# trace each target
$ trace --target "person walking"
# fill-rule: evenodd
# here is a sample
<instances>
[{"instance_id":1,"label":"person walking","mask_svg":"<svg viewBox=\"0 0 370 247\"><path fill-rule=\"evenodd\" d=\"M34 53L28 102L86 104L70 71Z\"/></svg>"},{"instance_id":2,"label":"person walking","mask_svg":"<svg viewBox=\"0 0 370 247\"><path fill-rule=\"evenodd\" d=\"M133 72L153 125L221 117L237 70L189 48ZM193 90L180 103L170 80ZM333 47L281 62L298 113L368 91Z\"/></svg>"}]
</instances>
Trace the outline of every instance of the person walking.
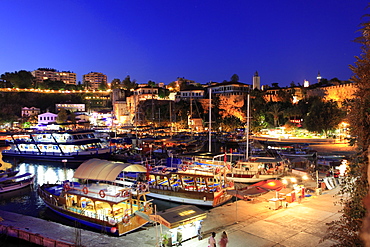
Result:
<instances>
[{"instance_id":1,"label":"person walking","mask_svg":"<svg viewBox=\"0 0 370 247\"><path fill-rule=\"evenodd\" d=\"M210 247L216 247L216 242L215 238L216 234L215 232L212 232L211 235L208 240L209 246Z\"/></svg>"},{"instance_id":2,"label":"person walking","mask_svg":"<svg viewBox=\"0 0 370 247\"><path fill-rule=\"evenodd\" d=\"M223 230L220 241L219 242L219 246L222 247L227 247L228 239L227 233L224 231Z\"/></svg>"}]
</instances>

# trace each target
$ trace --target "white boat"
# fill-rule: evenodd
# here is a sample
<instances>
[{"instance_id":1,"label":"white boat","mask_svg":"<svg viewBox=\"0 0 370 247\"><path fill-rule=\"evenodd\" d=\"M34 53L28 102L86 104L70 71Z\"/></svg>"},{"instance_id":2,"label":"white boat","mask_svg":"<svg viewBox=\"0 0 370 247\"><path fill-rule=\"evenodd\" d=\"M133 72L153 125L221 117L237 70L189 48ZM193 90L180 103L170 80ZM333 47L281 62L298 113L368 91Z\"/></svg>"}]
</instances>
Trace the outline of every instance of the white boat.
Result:
<instances>
[{"instance_id":1,"label":"white boat","mask_svg":"<svg viewBox=\"0 0 370 247\"><path fill-rule=\"evenodd\" d=\"M39 195L50 209L64 217L76 221L97 231L104 232L118 236L128 233L137 229L148 223L150 214L152 214L153 210L151 203L146 200L147 186L135 184L115 179L123 171L131 171L131 169L146 171L144 166L97 159L91 159L81 164L77 169L74 175L74 179L82 179L87 183L71 182L67 181L62 184L45 184L38 188Z\"/></svg>"},{"instance_id":2,"label":"white boat","mask_svg":"<svg viewBox=\"0 0 370 247\"><path fill-rule=\"evenodd\" d=\"M10 148L2 151L3 159L12 158L53 161L66 162L79 162L96 157L103 158L108 158L113 151L107 139L99 138L98 133L90 130L88 131L66 131L62 132L52 131L35 132L27 133L14 133L8 137L7 142Z\"/></svg>"},{"instance_id":3,"label":"white boat","mask_svg":"<svg viewBox=\"0 0 370 247\"><path fill-rule=\"evenodd\" d=\"M0 178L0 193L2 193L12 191L26 187L32 185L34 181L35 176L33 174L29 173L25 173L17 176L4 177Z\"/></svg>"},{"instance_id":4,"label":"white boat","mask_svg":"<svg viewBox=\"0 0 370 247\"><path fill-rule=\"evenodd\" d=\"M231 166L231 168L227 174L227 178L235 182L240 183L254 183L265 180L278 178L282 176L287 172L288 168L288 161L282 158L272 157L248 157L248 161L239 161L234 165Z\"/></svg>"}]
</instances>

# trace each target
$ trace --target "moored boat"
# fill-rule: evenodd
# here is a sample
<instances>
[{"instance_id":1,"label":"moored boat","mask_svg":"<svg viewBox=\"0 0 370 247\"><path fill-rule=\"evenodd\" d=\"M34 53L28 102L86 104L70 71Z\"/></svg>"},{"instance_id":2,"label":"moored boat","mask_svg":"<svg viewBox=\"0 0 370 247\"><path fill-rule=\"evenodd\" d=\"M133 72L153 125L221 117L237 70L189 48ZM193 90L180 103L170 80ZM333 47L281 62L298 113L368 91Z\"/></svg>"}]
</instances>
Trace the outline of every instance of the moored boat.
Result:
<instances>
[{"instance_id":1,"label":"moored boat","mask_svg":"<svg viewBox=\"0 0 370 247\"><path fill-rule=\"evenodd\" d=\"M135 165L97 159L91 159L81 164L77 169L74 175L74 179L82 179L87 181L86 183L72 182L66 181L61 184L44 184L38 188L39 195L50 209L59 214L69 219L74 220L94 229L118 236L128 233L137 229L148 223L150 214L154 211L150 202L146 200L147 187L115 179L123 171L130 171L131 168L139 169L146 169L139 165Z\"/></svg>"},{"instance_id":2,"label":"moored boat","mask_svg":"<svg viewBox=\"0 0 370 247\"><path fill-rule=\"evenodd\" d=\"M12 191L26 187L33 184L35 176L33 174L29 173L25 173L20 175L14 176L8 176L0 178L0 193L2 193Z\"/></svg>"},{"instance_id":3,"label":"moored boat","mask_svg":"<svg viewBox=\"0 0 370 247\"><path fill-rule=\"evenodd\" d=\"M248 161L239 161L231 167L230 172L227 173L227 178L235 182L242 183L254 183L265 180L278 178L282 176L287 172L289 163L285 159L277 157L248 157Z\"/></svg>"},{"instance_id":4,"label":"moored boat","mask_svg":"<svg viewBox=\"0 0 370 247\"><path fill-rule=\"evenodd\" d=\"M10 148L2 151L3 159L14 158L33 160L41 160L65 162L77 162L81 163L85 160L93 158L106 158L113 152L112 148L109 144L108 140L99 137L96 132L90 130L88 131L48 131L25 133L13 133L8 137L7 142Z\"/></svg>"},{"instance_id":5,"label":"moored boat","mask_svg":"<svg viewBox=\"0 0 370 247\"><path fill-rule=\"evenodd\" d=\"M207 166L193 163L191 164L185 164L177 165L174 167L156 167L149 171L149 188L150 192L148 195L149 197L181 203L195 205L199 206L216 207L225 203L233 197L227 194L225 190L234 188L233 182L229 181L226 176L226 168L221 166L210 164Z\"/></svg>"}]
</instances>

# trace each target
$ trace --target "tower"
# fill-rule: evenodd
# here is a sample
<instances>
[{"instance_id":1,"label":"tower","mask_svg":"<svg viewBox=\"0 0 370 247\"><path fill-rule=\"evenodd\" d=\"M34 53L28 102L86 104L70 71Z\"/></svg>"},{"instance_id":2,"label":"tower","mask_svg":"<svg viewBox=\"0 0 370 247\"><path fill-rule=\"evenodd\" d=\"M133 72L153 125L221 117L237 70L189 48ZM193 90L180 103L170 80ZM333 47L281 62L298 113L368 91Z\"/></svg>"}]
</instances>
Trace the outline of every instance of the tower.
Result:
<instances>
[{"instance_id":1,"label":"tower","mask_svg":"<svg viewBox=\"0 0 370 247\"><path fill-rule=\"evenodd\" d=\"M253 77L253 89L257 89L260 90L260 78L258 74L258 71L256 71Z\"/></svg>"},{"instance_id":2,"label":"tower","mask_svg":"<svg viewBox=\"0 0 370 247\"><path fill-rule=\"evenodd\" d=\"M318 83L320 83L322 78L320 74L320 71L318 71L317 79Z\"/></svg>"}]
</instances>

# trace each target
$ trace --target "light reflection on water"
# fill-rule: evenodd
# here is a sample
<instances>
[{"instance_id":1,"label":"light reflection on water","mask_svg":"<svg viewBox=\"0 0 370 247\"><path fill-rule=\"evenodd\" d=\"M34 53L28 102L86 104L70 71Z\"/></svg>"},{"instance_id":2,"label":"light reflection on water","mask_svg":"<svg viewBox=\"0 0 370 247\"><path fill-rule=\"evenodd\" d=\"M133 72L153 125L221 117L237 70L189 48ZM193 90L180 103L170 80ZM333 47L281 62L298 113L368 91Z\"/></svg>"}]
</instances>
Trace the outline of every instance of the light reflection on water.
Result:
<instances>
[{"instance_id":1,"label":"light reflection on water","mask_svg":"<svg viewBox=\"0 0 370 247\"><path fill-rule=\"evenodd\" d=\"M13 162L12 168L19 171L18 175L19 174L27 173L28 172L36 175L35 178L34 185L26 188L15 191L3 193L0 194L0 210L3 210L17 213L37 217L41 217L41 213L46 207L44 203L41 199L37 194L37 186L46 183L54 183L66 180L72 180L74 172L74 169L68 167L64 168L63 164L56 163L20 162L22 163Z\"/></svg>"},{"instance_id":2,"label":"light reflection on water","mask_svg":"<svg viewBox=\"0 0 370 247\"><path fill-rule=\"evenodd\" d=\"M31 216L46 219L50 219L46 210L46 206L37 193L37 186L46 183L58 183L66 180L77 181L73 177L75 170L75 168L68 167L68 163L65 167L63 163L51 162L26 161L26 162L12 161L10 165L14 170L19 170L19 175L28 172L36 175L33 187L24 188L16 191L4 193L0 193L0 210L8 211ZM181 205L177 203L158 200L153 200L153 202L156 206L157 211L160 211ZM51 220L60 222L60 219L51 218ZM76 168L76 165L72 166Z\"/></svg>"}]
</instances>

